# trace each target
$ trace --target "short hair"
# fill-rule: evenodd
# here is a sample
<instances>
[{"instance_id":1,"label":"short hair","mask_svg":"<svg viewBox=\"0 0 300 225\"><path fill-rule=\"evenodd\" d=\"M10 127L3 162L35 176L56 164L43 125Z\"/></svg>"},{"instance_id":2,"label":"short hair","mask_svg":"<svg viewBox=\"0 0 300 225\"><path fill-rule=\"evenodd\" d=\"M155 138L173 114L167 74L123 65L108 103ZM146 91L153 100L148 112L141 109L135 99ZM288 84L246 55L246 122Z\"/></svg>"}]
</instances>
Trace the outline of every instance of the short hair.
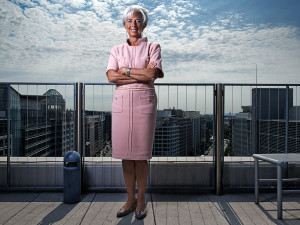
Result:
<instances>
[{"instance_id":1,"label":"short hair","mask_svg":"<svg viewBox=\"0 0 300 225\"><path fill-rule=\"evenodd\" d=\"M147 25L148 21L148 14L146 9L140 6L136 5L132 5L132 6L127 7L124 12L123 15L122 22L124 27L125 27L127 16L128 18L128 15L133 13L134 12L140 13L142 15L143 19L143 27L144 29Z\"/></svg>"}]
</instances>

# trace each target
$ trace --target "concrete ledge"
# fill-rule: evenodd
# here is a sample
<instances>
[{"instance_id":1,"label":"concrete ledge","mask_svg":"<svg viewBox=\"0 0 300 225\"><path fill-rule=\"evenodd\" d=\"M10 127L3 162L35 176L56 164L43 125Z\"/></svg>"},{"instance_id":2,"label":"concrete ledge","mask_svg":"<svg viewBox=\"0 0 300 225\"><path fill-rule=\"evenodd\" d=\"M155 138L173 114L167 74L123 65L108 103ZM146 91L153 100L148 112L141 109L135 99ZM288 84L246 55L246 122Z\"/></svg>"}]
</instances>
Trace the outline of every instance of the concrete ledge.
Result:
<instances>
[{"instance_id":1,"label":"concrete ledge","mask_svg":"<svg viewBox=\"0 0 300 225\"><path fill-rule=\"evenodd\" d=\"M164 157L155 158L150 161L150 174L148 183L153 189L166 188L181 188L212 189L214 186L214 165L210 157ZM48 189L54 188L60 190L63 186L63 157L49 158L38 158L12 157L10 171L11 178L10 183L11 187L22 189L22 187ZM122 173L121 160L115 160L109 157L92 158L88 157L85 161L84 179L86 188L94 189L124 189L125 185ZM224 162L224 188L242 189L249 188L254 188L254 161L249 157L245 157L241 162L241 157L231 157ZM260 163L260 178L276 178L276 167L268 163ZM0 187L6 187L7 183L7 171L6 162L1 157L0 166ZM300 164L289 164L288 173L290 177L296 177L300 172ZM272 182L262 183L261 187L275 187L276 185ZM291 187L299 185L299 182L288 182Z\"/></svg>"}]
</instances>

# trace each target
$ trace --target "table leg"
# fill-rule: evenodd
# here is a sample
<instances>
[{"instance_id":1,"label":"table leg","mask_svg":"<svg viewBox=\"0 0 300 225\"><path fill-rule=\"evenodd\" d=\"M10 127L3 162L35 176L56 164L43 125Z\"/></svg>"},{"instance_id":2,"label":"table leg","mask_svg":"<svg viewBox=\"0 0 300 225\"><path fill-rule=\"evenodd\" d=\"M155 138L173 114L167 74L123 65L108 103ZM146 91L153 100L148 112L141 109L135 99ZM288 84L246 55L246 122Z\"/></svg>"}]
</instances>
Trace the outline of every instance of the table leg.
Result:
<instances>
[{"instance_id":1,"label":"table leg","mask_svg":"<svg viewBox=\"0 0 300 225\"><path fill-rule=\"evenodd\" d=\"M282 166L283 165L279 164L277 166L277 217L278 219L282 219Z\"/></svg>"},{"instance_id":2,"label":"table leg","mask_svg":"<svg viewBox=\"0 0 300 225\"><path fill-rule=\"evenodd\" d=\"M255 164L255 203L258 204L259 202L259 170L258 159L256 158L254 158Z\"/></svg>"}]
</instances>

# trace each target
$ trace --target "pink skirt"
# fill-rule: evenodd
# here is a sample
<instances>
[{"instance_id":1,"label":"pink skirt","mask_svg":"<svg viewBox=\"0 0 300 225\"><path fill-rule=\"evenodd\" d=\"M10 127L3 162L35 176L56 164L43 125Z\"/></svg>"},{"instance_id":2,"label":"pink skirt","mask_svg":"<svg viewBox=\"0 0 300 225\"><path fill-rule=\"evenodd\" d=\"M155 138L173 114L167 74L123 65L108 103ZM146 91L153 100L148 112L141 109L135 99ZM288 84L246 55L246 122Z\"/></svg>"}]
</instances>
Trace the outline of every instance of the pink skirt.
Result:
<instances>
[{"instance_id":1,"label":"pink skirt","mask_svg":"<svg viewBox=\"0 0 300 225\"><path fill-rule=\"evenodd\" d=\"M157 97L154 89L140 89L116 88L113 99L112 106L112 157L119 159L136 160L143 160L152 159L153 138L154 139L156 116Z\"/></svg>"}]
</instances>

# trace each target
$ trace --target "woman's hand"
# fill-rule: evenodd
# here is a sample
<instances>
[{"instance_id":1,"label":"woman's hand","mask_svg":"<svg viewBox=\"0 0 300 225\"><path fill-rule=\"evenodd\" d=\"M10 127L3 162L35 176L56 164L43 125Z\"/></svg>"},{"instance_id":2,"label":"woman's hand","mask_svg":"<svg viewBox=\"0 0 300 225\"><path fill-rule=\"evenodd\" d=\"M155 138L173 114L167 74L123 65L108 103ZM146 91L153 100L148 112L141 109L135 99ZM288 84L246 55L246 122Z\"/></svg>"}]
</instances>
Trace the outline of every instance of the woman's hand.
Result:
<instances>
[{"instance_id":1,"label":"woman's hand","mask_svg":"<svg viewBox=\"0 0 300 225\"><path fill-rule=\"evenodd\" d=\"M148 83L149 81L153 81L162 76L160 76L161 74L161 70L157 68L156 67L157 63L153 62L149 62L146 68L140 69L131 68L130 77L127 77L127 67L122 67L120 68L116 71L111 70L107 72L108 80L110 82L121 84L142 83Z\"/></svg>"},{"instance_id":2,"label":"woman's hand","mask_svg":"<svg viewBox=\"0 0 300 225\"><path fill-rule=\"evenodd\" d=\"M149 62L146 68L156 68L154 67L158 64L154 62L153 62Z\"/></svg>"},{"instance_id":3,"label":"woman's hand","mask_svg":"<svg viewBox=\"0 0 300 225\"><path fill-rule=\"evenodd\" d=\"M131 77L126 77L124 73L126 72L127 68L123 67L123 68L118 69L118 71L112 70L107 71L107 77L109 82L111 83L122 84L126 84L139 83L141 82ZM121 71L121 69L123 74L122 76Z\"/></svg>"},{"instance_id":4,"label":"woman's hand","mask_svg":"<svg viewBox=\"0 0 300 225\"><path fill-rule=\"evenodd\" d=\"M139 69L131 68L130 77L131 77L143 83L147 83L151 81L153 81L159 77L160 77L161 71L160 69L156 68L157 63L150 61L145 68L141 69ZM123 69L128 69L124 67Z\"/></svg>"}]
</instances>

